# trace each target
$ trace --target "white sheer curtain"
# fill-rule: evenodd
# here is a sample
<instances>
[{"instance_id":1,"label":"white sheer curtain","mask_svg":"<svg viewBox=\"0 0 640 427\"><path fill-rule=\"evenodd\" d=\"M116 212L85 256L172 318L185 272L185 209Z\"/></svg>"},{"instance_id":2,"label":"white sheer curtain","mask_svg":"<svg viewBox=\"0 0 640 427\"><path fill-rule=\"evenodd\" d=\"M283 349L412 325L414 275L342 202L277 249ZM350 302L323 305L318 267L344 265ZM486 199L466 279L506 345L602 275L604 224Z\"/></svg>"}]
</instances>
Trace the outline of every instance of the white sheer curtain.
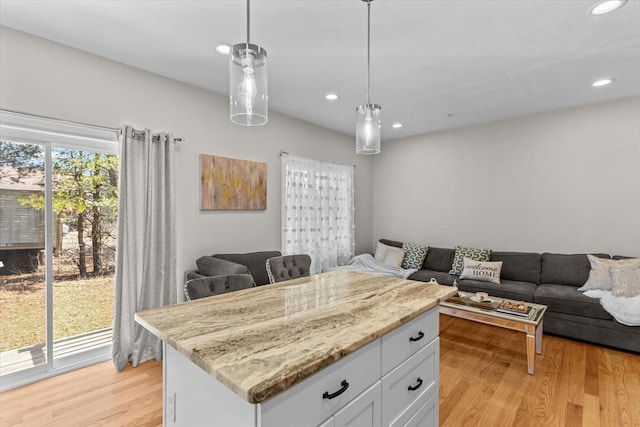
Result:
<instances>
[{"instance_id":1,"label":"white sheer curtain","mask_svg":"<svg viewBox=\"0 0 640 427\"><path fill-rule=\"evenodd\" d=\"M117 370L122 370L130 361L134 367L150 359L162 360L161 341L135 322L134 317L135 312L176 303L176 247L175 224L175 140L172 134L159 133L155 135L147 129L139 134L127 125L120 140L120 182L113 332L113 362Z\"/></svg>"},{"instance_id":2,"label":"white sheer curtain","mask_svg":"<svg viewBox=\"0 0 640 427\"><path fill-rule=\"evenodd\" d=\"M312 257L311 273L315 274L345 263L354 255L355 244L354 197L354 167L282 154L282 253L287 254L307 253Z\"/></svg>"}]
</instances>

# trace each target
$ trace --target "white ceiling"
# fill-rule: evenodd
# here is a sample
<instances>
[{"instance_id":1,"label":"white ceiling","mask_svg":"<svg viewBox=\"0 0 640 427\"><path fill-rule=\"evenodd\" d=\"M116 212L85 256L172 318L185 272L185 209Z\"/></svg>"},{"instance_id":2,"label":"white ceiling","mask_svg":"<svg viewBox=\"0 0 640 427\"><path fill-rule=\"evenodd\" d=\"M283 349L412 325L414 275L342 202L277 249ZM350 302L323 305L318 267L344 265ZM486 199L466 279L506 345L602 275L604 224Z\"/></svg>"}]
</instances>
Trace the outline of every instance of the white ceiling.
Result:
<instances>
[{"instance_id":1,"label":"white ceiling","mask_svg":"<svg viewBox=\"0 0 640 427\"><path fill-rule=\"evenodd\" d=\"M440 130L640 94L640 0L629 0L624 7L607 15L593 16L588 12L597 0L377 0L372 3L371 54L371 102L382 105L383 141ZM219 1L29 1L0 0L0 24L228 96L228 59L214 50L216 44L246 42L246 4L245 0ZM251 4L251 40L269 52L269 109L351 135L355 133L355 106L366 102L366 4L359 0L254 0ZM591 82L604 76L616 78L612 86L592 88ZM327 102L323 95L332 91L341 95L338 101ZM395 120L404 123L401 129L390 128Z\"/></svg>"}]
</instances>

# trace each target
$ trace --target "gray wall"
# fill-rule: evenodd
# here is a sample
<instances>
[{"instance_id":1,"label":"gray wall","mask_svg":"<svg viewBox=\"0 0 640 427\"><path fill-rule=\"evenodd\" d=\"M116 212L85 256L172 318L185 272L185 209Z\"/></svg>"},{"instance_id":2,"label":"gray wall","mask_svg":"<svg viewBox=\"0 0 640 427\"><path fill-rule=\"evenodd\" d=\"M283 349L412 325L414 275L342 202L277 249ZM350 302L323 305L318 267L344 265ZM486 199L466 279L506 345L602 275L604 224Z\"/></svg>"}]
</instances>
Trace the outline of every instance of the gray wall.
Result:
<instances>
[{"instance_id":1,"label":"gray wall","mask_svg":"<svg viewBox=\"0 0 640 427\"><path fill-rule=\"evenodd\" d=\"M280 162L278 156L280 149L300 156L346 164L356 164L356 250L360 252L370 250L372 239L372 162L370 158L354 155L355 139L305 122L271 112L268 125L253 129L230 124L227 98L184 84L90 54L3 27L0 34L0 108L33 114L109 127L120 127L127 123L139 129L165 130L183 138L177 157L178 249L177 265L180 276L184 270L195 266L195 259L204 254L280 249ZM203 212L199 211L199 168L198 157L200 153L210 154L268 163L267 211ZM228 79L226 74L210 78Z\"/></svg>"},{"instance_id":2,"label":"gray wall","mask_svg":"<svg viewBox=\"0 0 640 427\"><path fill-rule=\"evenodd\" d=\"M640 96L625 99L404 139L385 144L382 154L374 159L374 239L384 238L448 247L464 244L499 250L543 251L568 253L599 252L639 256L640 252Z\"/></svg>"},{"instance_id":3,"label":"gray wall","mask_svg":"<svg viewBox=\"0 0 640 427\"><path fill-rule=\"evenodd\" d=\"M280 168L277 155L280 150L307 157L356 165L356 253L372 250L375 240L381 237L451 247L460 243L502 250L558 251L567 253L600 251L640 256L640 97L554 112L383 143L382 154L373 158L355 155L353 138L272 112L267 127L243 128L229 123L227 98L181 83L6 28L0 28L0 108L111 127L129 124L139 128L170 131L184 139L178 154L178 271L193 267L195 258L206 253L271 249L280 247ZM268 163L268 206L265 212L200 212L198 206L198 156L201 152Z\"/></svg>"}]
</instances>

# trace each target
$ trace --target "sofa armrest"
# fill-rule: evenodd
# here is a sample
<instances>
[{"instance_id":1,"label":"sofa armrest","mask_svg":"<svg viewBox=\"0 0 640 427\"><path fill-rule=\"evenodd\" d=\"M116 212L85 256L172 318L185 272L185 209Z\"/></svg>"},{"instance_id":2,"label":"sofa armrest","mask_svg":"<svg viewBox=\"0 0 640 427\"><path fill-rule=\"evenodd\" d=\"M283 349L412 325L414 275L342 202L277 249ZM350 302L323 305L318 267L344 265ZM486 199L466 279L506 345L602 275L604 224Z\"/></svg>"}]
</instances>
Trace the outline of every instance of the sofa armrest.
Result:
<instances>
[{"instance_id":1,"label":"sofa armrest","mask_svg":"<svg viewBox=\"0 0 640 427\"><path fill-rule=\"evenodd\" d=\"M198 269L198 273L204 276L215 276L237 274L250 274L249 270L246 266L236 262L219 258L212 256L202 256L195 261Z\"/></svg>"},{"instance_id":2,"label":"sofa armrest","mask_svg":"<svg viewBox=\"0 0 640 427\"><path fill-rule=\"evenodd\" d=\"M231 275L209 276L193 279L186 281L184 288L185 299L189 301L210 296L226 293L248 288L255 287L255 283L251 275L247 274L235 274Z\"/></svg>"},{"instance_id":3,"label":"sofa armrest","mask_svg":"<svg viewBox=\"0 0 640 427\"><path fill-rule=\"evenodd\" d=\"M198 272L198 270L187 270L184 274L184 282L186 282L189 280L201 278L206 277Z\"/></svg>"}]
</instances>

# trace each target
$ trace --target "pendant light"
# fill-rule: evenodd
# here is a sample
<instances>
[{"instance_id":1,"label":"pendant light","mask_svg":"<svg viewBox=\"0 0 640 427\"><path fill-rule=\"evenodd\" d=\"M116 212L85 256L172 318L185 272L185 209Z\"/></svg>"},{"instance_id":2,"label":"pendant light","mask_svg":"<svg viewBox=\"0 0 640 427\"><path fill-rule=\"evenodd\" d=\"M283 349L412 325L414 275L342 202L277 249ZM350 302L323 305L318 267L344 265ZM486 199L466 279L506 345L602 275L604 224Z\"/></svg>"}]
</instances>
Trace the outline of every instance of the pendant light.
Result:
<instances>
[{"instance_id":1,"label":"pendant light","mask_svg":"<svg viewBox=\"0 0 640 427\"><path fill-rule=\"evenodd\" d=\"M240 43L232 46L230 54L230 119L233 123L245 126L254 126L263 125L268 122L267 66L267 52L259 46L250 43L250 4L247 0L247 43Z\"/></svg>"},{"instance_id":2,"label":"pendant light","mask_svg":"<svg viewBox=\"0 0 640 427\"><path fill-rule=\"evenodd\" d=\"M367 15L368 19L367 36L367 103L360 105L356 108L357 115L356 132L356 154L376 154L380 153L381 127L381 106L377 104L371 104L369 95L370 89L370 14L371 0L361 0L367 3Z\"/></svg>"}]
</instances>

